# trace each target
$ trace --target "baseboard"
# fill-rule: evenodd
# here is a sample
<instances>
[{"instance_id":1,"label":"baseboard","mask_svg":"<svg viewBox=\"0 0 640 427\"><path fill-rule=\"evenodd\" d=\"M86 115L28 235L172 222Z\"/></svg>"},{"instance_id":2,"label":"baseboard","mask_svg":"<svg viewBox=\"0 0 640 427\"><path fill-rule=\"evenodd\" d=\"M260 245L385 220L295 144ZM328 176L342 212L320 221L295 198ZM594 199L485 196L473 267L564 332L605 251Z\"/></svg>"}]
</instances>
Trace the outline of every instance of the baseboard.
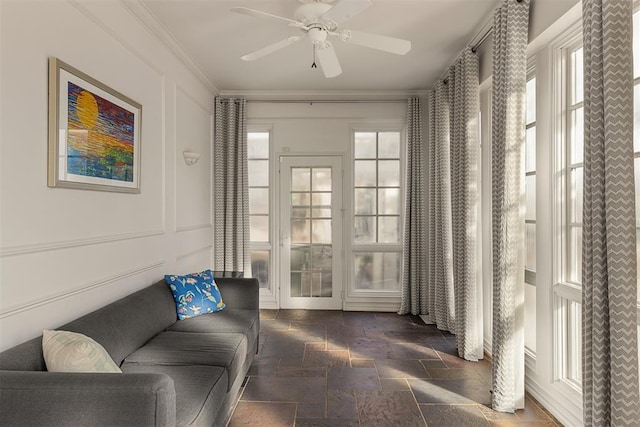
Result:
<instances>
[{"instance_id":1,"label":"baseboard","mask_svg":"<svg viewBox=\"0 0 640 427\"><path fill-rule=\"evenodd\" d=\"M343 311L361 311L384 312L397 312L400 308L398 303L394 302L382 301L345 301L343 305Z\"/></svg>"},{"instance_id":2,"label":"baseboard","mask_svg":"<svg viewBox=\"0 0 640 427\"><path fill-rule=\"evenodd\" d=\"M525 390L534 398L561 423L565 426L570 427L578 427L583 425L582 416L582 409L574 405L564 405L562 397L558 396L547 387L541 386L531 374L531 371L527 369L525 376Z\"/></svg>"}]
</instances>

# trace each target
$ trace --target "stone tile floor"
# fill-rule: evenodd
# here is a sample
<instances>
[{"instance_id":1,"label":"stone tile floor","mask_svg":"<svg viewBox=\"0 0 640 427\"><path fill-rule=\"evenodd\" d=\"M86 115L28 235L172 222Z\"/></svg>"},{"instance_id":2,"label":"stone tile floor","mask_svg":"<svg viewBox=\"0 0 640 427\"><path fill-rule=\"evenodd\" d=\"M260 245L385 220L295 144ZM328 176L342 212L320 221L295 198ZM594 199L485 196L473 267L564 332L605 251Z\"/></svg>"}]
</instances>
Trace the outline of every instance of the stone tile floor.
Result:
<instances>
[{"instance_id":1,"label":"stone tile floor","mask_svg":"<svg viewBox=\"0 0 640 427\"><path fill-rule=\"evenodd\" d=\"M468 362L457 357L455 336L438 330L432 325L426 325L417 316L400 316L393 313L289 310L261 310L260 350L248 374L248 378L229 422L229 426L430 426L559 426L557 422L532 399L527 398L525 409L512 414L499 413L490 409L491 365L488 361Z\"/></svg>"}]
</instances>

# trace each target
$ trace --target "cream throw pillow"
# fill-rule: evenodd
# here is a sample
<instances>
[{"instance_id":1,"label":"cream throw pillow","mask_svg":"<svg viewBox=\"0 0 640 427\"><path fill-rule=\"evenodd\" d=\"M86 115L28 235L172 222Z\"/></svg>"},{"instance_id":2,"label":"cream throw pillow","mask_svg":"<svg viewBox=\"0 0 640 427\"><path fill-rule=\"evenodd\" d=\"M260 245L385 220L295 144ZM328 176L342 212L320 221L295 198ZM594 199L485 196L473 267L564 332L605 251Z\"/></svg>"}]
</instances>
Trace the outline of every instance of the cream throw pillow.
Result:
<instances>
[{"instance_id":1,"label":"cream throw pillow","mask_svg":"<svg viewBox=\"0 0 640 427\"><path fill-rule=\"evenodd\" d=\"M121 369L117 366L105 349L97 342L83 334L65 331L44 330L42 343L44 359L49 372L79 372L122 373Z\"/></svg>"}]
</instances>

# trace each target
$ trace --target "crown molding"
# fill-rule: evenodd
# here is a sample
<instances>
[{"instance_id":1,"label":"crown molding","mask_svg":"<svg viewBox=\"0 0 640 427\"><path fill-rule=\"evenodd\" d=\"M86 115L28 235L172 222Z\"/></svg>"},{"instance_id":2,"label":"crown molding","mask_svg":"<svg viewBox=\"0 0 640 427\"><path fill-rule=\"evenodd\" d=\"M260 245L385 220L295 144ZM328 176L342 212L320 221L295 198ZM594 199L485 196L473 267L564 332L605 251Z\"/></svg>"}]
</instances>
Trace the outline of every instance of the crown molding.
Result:
<instances>
[{"instance_id":1,"label":"crown molding","mask_svg":"<svg viewBox=\"0 0 640 427\"><path fill-rule=\"evenodd\" d=\"M311 90L307 91L293 90L252 90L248 91L238 90L224 90L219 93L220 96L235 97L242 97L250 101L269 100L283 100L281 101L306 99L315 101L330 100L345 100L380 101L395 100L415 96L419 96L423 97L428 95L428 90L380 90L376 91L368 90Z\"/></svg>"},{"instance_id":2,"label":"crown molding","mask_svg":"<svg viewBox=\"0 0 640 427\"><path fill-rule=\"evenodd\" d=\"M221 92L218 86L214 80L181 45L170 32L156 17L141 0L120 0L121 5L143 24L143 25L150 33L156 37L175 55L177 59L197 77L212 93L217 94Z\"/></svg>"}]
</instances>

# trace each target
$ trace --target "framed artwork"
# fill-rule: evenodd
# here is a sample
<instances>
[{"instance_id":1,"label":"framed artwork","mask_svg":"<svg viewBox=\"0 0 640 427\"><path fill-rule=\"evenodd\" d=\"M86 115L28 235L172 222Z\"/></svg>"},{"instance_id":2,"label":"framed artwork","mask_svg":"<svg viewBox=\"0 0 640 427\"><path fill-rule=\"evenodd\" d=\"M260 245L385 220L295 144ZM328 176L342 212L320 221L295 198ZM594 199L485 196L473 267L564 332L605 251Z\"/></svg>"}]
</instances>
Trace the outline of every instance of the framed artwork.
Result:
<instances>
[{"instance_id":1,"label":"framed artwork","mask_svg":"<svg viewBox=\"0 0 640 427\"><path fill-rule=\"evenodd\" d=\"M140 193L140 164L141 158L140 135L142 106L138 103L52 56L49 61L49 123L48 186L53 187L62 187L106 191L134 193Z\"/></svg>"}]
</instances>

